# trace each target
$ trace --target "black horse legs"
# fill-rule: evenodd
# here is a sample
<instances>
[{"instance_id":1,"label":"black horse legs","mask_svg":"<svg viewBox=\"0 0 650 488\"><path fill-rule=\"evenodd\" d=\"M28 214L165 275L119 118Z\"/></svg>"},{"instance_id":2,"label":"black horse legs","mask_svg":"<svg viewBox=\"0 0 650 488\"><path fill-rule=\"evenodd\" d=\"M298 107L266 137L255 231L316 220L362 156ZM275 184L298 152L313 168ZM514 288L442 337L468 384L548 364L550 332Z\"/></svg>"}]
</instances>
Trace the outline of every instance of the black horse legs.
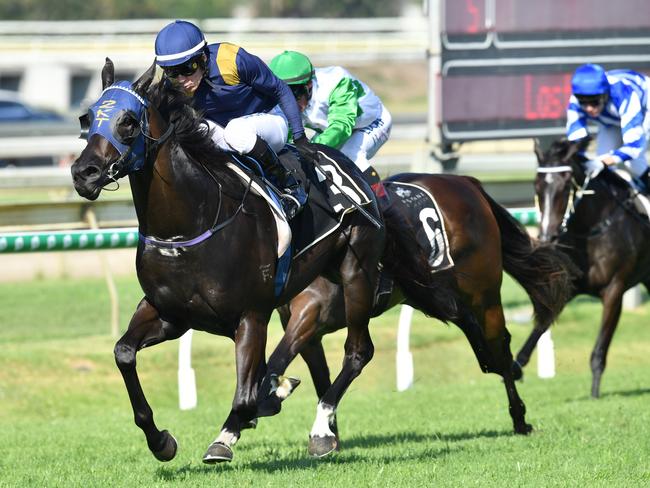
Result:
<instances>
[{"instance_id":1,"label":"black horse legs","mask_svg":"<svg viewBox=\"0 0 650 488\"><path fill-rule=\"evenodd\" d=\"M176 440L166 430L159 431L154 422L153 413L146 399L137 374L136 365L136 353L141 349L172 339L180 337L186 330L176 329L170 324L160 319L156 309L143 299L138 306L136 311L132 318L127 331L117 343L114 350L116 363L123 377L133 410L136 425L142 429L146 437L148 447L159 461L169 461L175 457L177 446Z\"/></svg>"},{"instance_id":2,"label":"black horse legs","mask_svg":"<svg viewBox=\"0 0 650 488\"><path fill-rule=\"evenodd\" d=\"M266 371L265 356L266 336L268 321L272 311L267 312L249 312L242 317L235 335L235 343L237 383L231 411L222 428L221 432L208 448L203 458L203 462L210 464L226 461L231 461L233 457L232 447L240 437L242 429L248 427L257 415L257 393L260 382Z\"/></svg>"},{"instance_id":3,"label":"black horse legs","mask_svg":"<svg viewBox=\"0 0 650 488\"><path fill-rule=\"evenodd\" d=\"M603 310L601 320L601 328L591 355L592 385L591 396L597 399L600 395L600 386L602 377L606 364L607 353L620 318L622 307L623 291L623 287L618 285L618 283L613 283L603 292L602 297Z\"/></svg>"},{"instance_id":4,"label":"black horse legs","mask_svg":"<svg viewBox=\"0 0 650 488\"><path fill-rule=\"evenodd\" d=\"M529 434L532 430L532 426L526 423L525 418L526 408L517 391L512 372L512 354L510 348L510 335L505 326L502 306L498 304L486 308L478 307L471 313L466 313L457 321L457 325L463 330L471 345L483 372L493 372L503 377L509 404L509 412L512 419L515 433L522 434ZM475 317L479 317L482 327Z\"/></svg>"}]
</instances>

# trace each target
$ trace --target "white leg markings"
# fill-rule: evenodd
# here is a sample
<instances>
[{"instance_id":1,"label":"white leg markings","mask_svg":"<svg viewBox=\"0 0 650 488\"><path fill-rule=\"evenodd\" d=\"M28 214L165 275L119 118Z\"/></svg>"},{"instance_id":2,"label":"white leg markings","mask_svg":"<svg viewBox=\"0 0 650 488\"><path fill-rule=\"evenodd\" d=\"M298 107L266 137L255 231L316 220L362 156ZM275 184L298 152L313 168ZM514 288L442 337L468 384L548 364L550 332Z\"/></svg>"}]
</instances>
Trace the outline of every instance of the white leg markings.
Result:
<instances>
[{"instance_id":1,"label":"white leg markings","mask_svg":"<svg viewBox=\"0 0 650 488\"><path fill-rule=\"evenodd\" d=\"M330 420L335 416L335 409L332 408L319 403L317 407L317 414L309 437L333 437L334 435L330 428Z\"/></svg>"},{"instance_id":2,"label":"white leg markings","mask_svg":"<svg viewBox=\"0 0 650 488\"><path fill-rule=\"evenodd\" d=\"M238 438L235 434L224 429L222 430L217 438L214 442L221 443L231 447L237 442Z\"/></svg>"}]
</instances>

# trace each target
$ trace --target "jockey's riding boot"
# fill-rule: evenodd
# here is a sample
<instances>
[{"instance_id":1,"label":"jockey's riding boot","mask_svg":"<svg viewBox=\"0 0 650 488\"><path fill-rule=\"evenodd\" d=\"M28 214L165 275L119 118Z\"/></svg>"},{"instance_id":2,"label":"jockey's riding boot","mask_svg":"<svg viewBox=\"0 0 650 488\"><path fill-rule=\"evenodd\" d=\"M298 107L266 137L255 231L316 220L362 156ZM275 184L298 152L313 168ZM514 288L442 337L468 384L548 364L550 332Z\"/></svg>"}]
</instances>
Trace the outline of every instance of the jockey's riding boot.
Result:
<instances>
[{"instance_id":1,"label":"jockey's riding boot","mask_svg":"<svg viewBox=\"0 0 650 488\"><path fill-rule=\"evenodd\" d=\"M271 181L283 192L280 196L287 219L293 218L301 209L306 202L307 196L303 188L298 182L292 172L283 165L277 155L270 147L267 142L258 136L253 148L248 154L260 162L266 174L271 177Z\"/></svg>"}]
</instances>

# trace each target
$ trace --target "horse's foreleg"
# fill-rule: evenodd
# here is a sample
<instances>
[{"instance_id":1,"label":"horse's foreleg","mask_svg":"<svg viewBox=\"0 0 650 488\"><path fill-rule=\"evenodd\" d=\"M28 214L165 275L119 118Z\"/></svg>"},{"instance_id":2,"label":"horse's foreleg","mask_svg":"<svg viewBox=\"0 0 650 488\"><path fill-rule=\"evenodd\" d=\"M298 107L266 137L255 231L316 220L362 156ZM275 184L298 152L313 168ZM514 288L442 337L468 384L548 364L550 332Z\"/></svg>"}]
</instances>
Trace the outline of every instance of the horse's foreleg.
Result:
<instances>
[{"instance_id":1,"label":"horse's foreleg","mask_svg":"<svg viewBox=\"0 0 650 488\"><path fill-rule=\"evenodd\" d=\"M285 331L282 338L272 353L268 361L266 374L263 380L258 394L259 398L258 416L270 416L279 413L281 409L281 402L287 398L300 383L297 378L283 377L284 373L297 354L301 352L315 335L318 327L317 321L321 307L321 298L313 289L308 288L292 300L290 305L282 310L280 314Z\"/></svg>"},{"instance_id":2,"label":"horse's foreleg","mask_svg":"<svg viewBox=\"0 0 650 488\"><path fill-rule=\"evenodd\" d=\"M623 287L617 283L609 286L602 295L603 310L601 320L601 328L591 355L590 363L592 372L592 387L591 394L594 399L600 397L600 386L602 377L606 364L607 353L620 318L622 308L623 292Z\"/></svg>"},{"instance_id":3,"label":"horse's foreleg","mask_svg":"<svg viewBox=\"0 0 650 488\"><path fill-rule=\"evenodd\" d=\"M114 351L115 360L124 380L133 410L136 425L142 429L146 437L148 447L159 461L169 461L175 456L177 444L174 438L166 430L159 431L154 422L153 413L146 399L139 380L136 368L136 355L139 350L168 340L180 337L187 329L177 329L170 324L160 319L157 310L144 299L140 303L130 322L128 329L116 344Z\"/></svg>"},{"instance_id":4,"label":"horse's foreleg","mask_svg":"<svg viewBox=\"0 0 650 488\"><path fill-rule=\"evenodd\" d=\"M203 458L203 462L210 464L232 460L233 456L232 446L238 441L242 429L250 425L257 415L257 393L260 382L266 370L265 355L267 328L270 312L248 312L241 319L235 335L235 343L237 383L231 411L225 422L219 435L208 448Z\"/></svg>"},{"instance_id":5,"label":"horse's foreleg","mask_svg":"<svg viewBox=\"0 0 650 488\"><path fill-rule=\"evenodd\" d=\"M310 434L309 453L314 456L321 457L339 449L339 442L336 421L336 410L341 399L347 389L352 382L360 373L373 356L374 352L374 347L368 330L368 326L372 299L370 292L368 300L359 299L357 302L354 297L356 288L349 287L345 293L346 322L348 326L348 332L345 344L345 353L341 370L331 385L322 396L317 407L317 415ZM357 297L365 297L362 292Z\"/></svg>"}]
</instances>

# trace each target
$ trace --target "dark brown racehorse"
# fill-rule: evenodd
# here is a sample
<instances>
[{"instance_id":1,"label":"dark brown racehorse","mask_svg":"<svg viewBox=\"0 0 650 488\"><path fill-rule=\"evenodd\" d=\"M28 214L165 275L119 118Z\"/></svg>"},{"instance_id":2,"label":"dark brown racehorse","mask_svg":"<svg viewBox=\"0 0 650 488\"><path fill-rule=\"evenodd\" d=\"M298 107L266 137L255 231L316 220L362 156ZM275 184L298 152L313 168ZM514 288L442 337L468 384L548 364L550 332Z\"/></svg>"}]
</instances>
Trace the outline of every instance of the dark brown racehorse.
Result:
<instances>
[{"instance_id":1,"label":"dark brown racehorse","mask_svg":"<svg viewBox=\"0 0 650 488\"><path fill-rule=\"evenodd\" d=\"M586 177L584 165L586 160L582 153L588 147L589 139L574 144L564 139L555 141L547 151L542 151L538 142L534 145L538 161L538 171L535 182L535 190L541 214L539 237L540 241L557 244L558 248L569 255L581 272L575 276L575 294L585 294L600 298L603 305L600 331L591 355L592 382L591 397L599 397L601 381L606 363L607 352L620 317L624 292L640 283L650 287L650 224L635 209L628 184L610 170L604 170L594 179ZM517 355L517 361L522 367L527 363L539 338L547 328L538 324Z\"/></svg>"},{"instance_id":2,"label":"dark brown racehorse","mask_svg":"<svg viewBox=\"0 0 650 488\"><path fill-rule=\"evenodd\" d=\"M507 211L486 194L477 179L450 175L400 174L385 181L408 183L420 186L436 198L445 222L451 256L455 264L452 268L432 273L427 254L419 249L415 237L415 222L411 222L392 205L383 210L387 231L387 246L382 260L384 271L394 278L396 286L387 308L374 311L375 316L396 303L406 303L433 317L455 323L466 335L482 370L503 376L515 433L528 434L533 429L525 420L525 406L518 394L513 376L509 333L506 328L500 292L504 269L523 286L533 303L536 322L540 328L545 328L554 320L569 295L568 263L564 257L547 246L537 244ZM320 457L339 447L335 407L326 396L331 383L320 338L324 335L340 328L349 305L345 302L341 287L325 278L320 278L279 311L286 330L282 340L269 358L268 367L269 373L281 375L295 355L301 354L308 366L320 399L315 423L310 436L310 453ZM353 357L346 342L346 359Z\"/></svg>"},{"instance_id":3,"label":"dark brown racehorse","mask_svg":"<svg viewBox=\"0 0 650 488\"><path fill-rule=\"evenodd\" d=\"M368 318L372 304L378 261L384 245L384 229L369 224L357 211L346 215L341 227L294 260L288 282L278 298L274 290L278 239L275 221L267 203L249 191L250 187L242 183L226 165L234 157L215 148L201 120L178 94L160 84L151 86L155 64L132 85L125 82L114 83L114 65L108 60L101 74L104 92L89 114L92 123L86 148L71 168L76 192L93 201L107 184L128 174L141 235L136 258L137 273L144 295L125 333L115 346L115 359L126 386L137 426L143 430L150 450L161 462L174 458L178 444L166 430L160 431L154 422L153 413L145 397L136 370L136 354L140 349L178 338L190 328L229 337L235 341L237 383L231 411L215 441L209 447L203 459L207 463L232 460L232 445L239 439L242 429L251 426L271 393L259 389L266 371L265 354L268 321L274 309L297 294L323 272L342 285L347 306L342 318L349 326L350 355L359 361L346 361L330 392L339 397L369 358ZM381 220L375 202L368 210ZM288 388L283 383L283 397Z\"/></svg>"}]
</instances>

